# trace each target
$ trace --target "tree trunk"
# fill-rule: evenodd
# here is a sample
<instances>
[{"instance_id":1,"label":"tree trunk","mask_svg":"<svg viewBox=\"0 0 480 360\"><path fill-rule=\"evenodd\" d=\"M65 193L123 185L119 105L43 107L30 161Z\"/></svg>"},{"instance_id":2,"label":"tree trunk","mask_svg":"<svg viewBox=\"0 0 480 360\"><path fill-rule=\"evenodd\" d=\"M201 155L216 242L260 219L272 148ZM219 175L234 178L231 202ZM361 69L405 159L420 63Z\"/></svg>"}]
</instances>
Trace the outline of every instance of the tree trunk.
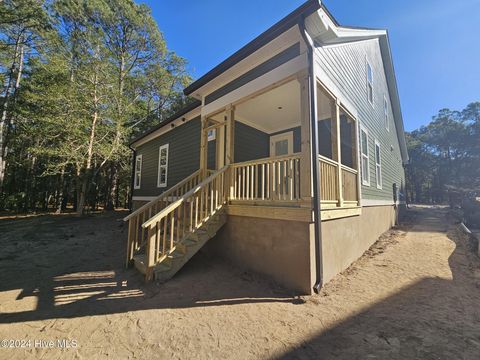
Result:
<instances>
[{"instance_id":1,"label":"tree trunk","mask_svg":"<svg viewBox=\"0 0 480 360\"><path fill-rule=\"evenodd\" d=\"M89 176L88 172L85 172L81 178L80 181L80 185L78 191L77 212L79 215L83 215L85 211L86 197L86 195L88 187Z\"/></svg>"},{"instance_id":2,"label":"tree trunk","mask_svg":"<svg viewBox=\"0 0 480 360\"><path fill-rule=\"evenodd\" d=\"M8 80L4 92L4 100L2 106L2 114L0 120L0 192L2 194L5 175L5 171L7 164L6 160L7 156L7 139L9 123L8 110L9 105L12 95L12 87L15 91L19 86L22 73L24 57L24 48L22 44L22 34L20 34L16 40L13 60L10 68ZM14 84L15 73L17 70L17 75ZM17 60L18 62L18 71L17 68Z\"/></svg>"},{"instance_id":3,"label":"tree trunk","mask_svg":"<svg viewBox=\"0 0 480 360\"><path fill-rule=\"evenodd\" d=\"M118 207L118 204L116 204L116 198L118 187L118 172L117 170L114 162L111 163L111 168L109 180L109 186L107 187L106 198L105 210L111 211L115 209L115 207Z\"/></svg>"},{"instance_id":4,"label":"tree trunk","mask_svg":"<svg viewBox=\"0 0 480 360\"><path fill-rule=\"evenodd\" d=\"M64 202L64 184L65 170L65 166L63 166L60 175L58 190L57 202L56 207L56 214L60 214L64 210L63 206Z\"/></svg>"},{"instance_id":5,"label":"tree trunk","mask_svg":"<svg viewBox=\"0 0 480 360\"><path fill-rule=\"evenodd\" d=\"M95 72L93 80L93 110L89 141L88 146L86 164L84 176L81 182L77 207L77 212L80 216L84 214L84 210L86 199L86 195L88 188L88 183L91 177L91 173L93 156L93 152L94 142L96 134L96 127L98 119L98 101L99 101L97 92L98 80L98 74Z\"/></svg>"}]
</instances>

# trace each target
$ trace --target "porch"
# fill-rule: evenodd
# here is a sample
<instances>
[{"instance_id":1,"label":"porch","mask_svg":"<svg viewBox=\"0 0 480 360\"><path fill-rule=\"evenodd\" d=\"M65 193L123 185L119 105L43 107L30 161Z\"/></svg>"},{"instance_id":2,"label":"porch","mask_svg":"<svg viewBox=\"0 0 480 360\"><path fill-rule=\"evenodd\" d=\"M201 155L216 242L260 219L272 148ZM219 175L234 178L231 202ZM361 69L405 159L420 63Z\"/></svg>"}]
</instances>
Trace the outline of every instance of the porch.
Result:
<instances>
[{"instance_id":1,"label":"porch","mask_svg":"<svg viewBox=\"0 0 480 360\"><path fill-rule=\"evenodd\" d=\"M308 114L308 95L305 90L307 81L304 76L297 75L227 107L224 110L202 118L202 133L200 170L205 169L210 173L229 165L227 204L229 212L237 215L248 214L259 217L278 218L280 213L282 219L303 217L312 221L312 198L313 188L310 142L311 127ZM320 195L322 218L328 219L359 214L359 190L357 142L358 136L356 122L353 116L343 109L325 87L318 83L317 92L319 154L318 158Z\"/></svg>"},{"instance_id":2,"label":"porch","mask_svg":"<svg viewBox=\"0 0 480 360\"><path fill-rule=\"evenodd\" d=\"M198 170L125 218L129 223L127 264L134 260L134 265L149 279L168 280L226 224L230 234L240 234L245 225L234 225L236 219L257 218L262 221L261 236L271 242L283 241L282 249L287 257L294 253L301 259L310 256L311 224L315 222L313 195L315 185L320 187L321 221L360 215L359 199L358 156L358 129L354 118L319 82L315 96L319 120L312 129L309 111L309 97L307 89L307 78L303 72L262 90L201 118L200 166ZM312 133L317 134L318 157L312 165L312 154L317 152L311 145ZM302 249L288 250L290 237L302 239L296 244ZM274 236L274 229L279 226L286 227L283 236ZM313 171L320 173L318 184L314 183ZM231 216L231 224L227 220L227 215Z\"/></svg>"}]
</instances>

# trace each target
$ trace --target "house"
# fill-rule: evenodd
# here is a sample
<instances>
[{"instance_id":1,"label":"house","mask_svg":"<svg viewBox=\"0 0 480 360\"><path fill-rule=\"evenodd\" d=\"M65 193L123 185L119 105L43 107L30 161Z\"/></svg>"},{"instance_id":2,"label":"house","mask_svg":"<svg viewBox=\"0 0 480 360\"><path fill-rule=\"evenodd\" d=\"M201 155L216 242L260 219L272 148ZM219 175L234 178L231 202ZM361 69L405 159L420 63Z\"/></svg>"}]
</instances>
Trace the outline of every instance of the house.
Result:
<instances>
[{"instance_id":1,"label":"house","mask_svg":"<svg viewBox=\"0 0 480 360\"><path fill-rule=\"evenodd\" d=\"M304 294L315 291L356 260L384 232L394 225L402 207L405 178L403 165L408 159L402 117L387 31L341 26L318 0L310 0L280 21L186 88L183 92L196 100L184 109L134 141L133 196L133 211L126 219L129 223L127 262L145 274L146 279L168 280L202 247L213 254L224 257L246 268L269 276L284 286Z\"/></svg>"}]
</instances>

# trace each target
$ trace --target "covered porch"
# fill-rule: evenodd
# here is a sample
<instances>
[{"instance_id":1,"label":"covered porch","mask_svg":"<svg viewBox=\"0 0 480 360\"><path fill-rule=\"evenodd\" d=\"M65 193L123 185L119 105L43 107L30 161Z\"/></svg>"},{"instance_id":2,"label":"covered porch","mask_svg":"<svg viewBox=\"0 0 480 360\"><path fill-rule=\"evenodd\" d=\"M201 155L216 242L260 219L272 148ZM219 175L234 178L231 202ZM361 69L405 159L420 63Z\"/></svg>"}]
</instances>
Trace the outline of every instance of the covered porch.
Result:
<instances>
[{"instance_id":1,"label":"covered porch","mask_svg":"<svg viewBox=\"0 0 480 360\"><path fill-rule=\"evenodd\" d=\"M201 159L200 170L210 173L229 165L227 191L229 209L239 215L250 214L278 218L278 214L285 214L279 218L311 217L313 187L310 140L312 130L309 115L309 98L306 75L301 73L277 83L224 108L220 111L202 117ZM358 147L358 133L355 118L344 109L319 81L316 96L318 121L317 125L319 154L318 159L322 218L328 219L342 216L345 212L328 212L328 210L350 210L348 214L359 210Z\"/></svg>"}]
</instances>

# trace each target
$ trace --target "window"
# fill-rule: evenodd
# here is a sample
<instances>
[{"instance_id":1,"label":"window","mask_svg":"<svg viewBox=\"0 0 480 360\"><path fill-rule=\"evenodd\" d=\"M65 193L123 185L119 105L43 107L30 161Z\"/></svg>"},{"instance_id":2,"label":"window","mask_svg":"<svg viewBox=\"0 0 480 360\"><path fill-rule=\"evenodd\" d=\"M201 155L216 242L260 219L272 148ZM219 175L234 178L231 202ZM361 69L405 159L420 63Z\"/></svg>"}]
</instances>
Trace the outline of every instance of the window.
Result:
<instances>
[{"instance_id":1,"label":"window","mask_svg":"<svg viewBox=\"0 0 480 360\"><path fill-rule=\"evenodd\" d=\"M142 155L137 155L135 161L134 181L134 189L140 189L141 185L141 181L142 161Z\"/></svg>"},{"instance_id":2,"label":"window","mask_svg":"<svg viewBox=\"0 0 480 360\"><path fill-rule=\"evenodd\" d=\"M376 184L378 189L382 189L382 177L381 158L381 151L380 144L377 139L376 141L375 139L375 150L376 178Z\"/></svg>"},{"instance_id":3,"label":"window","mask_svg":"<svg viewBox=\"0 0 480 360\"><path fill-rule=\"evenodd\" d=\"M361 127L361 166L362 184L365 185L370 186L369 167L369 162L368 139L368 135L367 131L363 128Z\"/></svg>"},{"instance_id":4,"label":"window","mask_svg":"<svg viewBox=\"0 0 480 360\"><path fill-rule=\"evenodd\" d=\"M373 105L374 98L373 87L373 71L371 66L367 61L367 93L368 101Z\"/></svg>"},{"instance_id":5,"label":"window","mask_svg":"<svg viewBox=\"0 0 480 360\"><path fill-rule=\"evenodd\" d=\"M386 130L389 131L389 117L388 115L389 111L388 106L388 102L386 96L384 96L384 121Z\"/></svg>"},{"instance_id":6,"label":"window","mask_svg":"<svg viewBox=\"0 0 480 360\"><path fill-rule=\"evenodd\" d=\"M208 141L212 141L216 139L216 129L212 129L208 131Z\"/></svg>"},{"instance_id":7,"label":"window","mask_svg":"<svg viewBox=\"0 0 480 360\"><path fill-rule=\"evenodd\" d=\"M157 183L157 187L166 187L167 185L168 159L168 154L169 146L170 145L167 144L160 146L159 151L158 174Z\"/></svg>"},{"instance_id":8,"label":"window","mask_svg":"<svg viewBox=\"0 0 480 360\"><path fill-rule=\"evenodd\" d=\"M283 133L276 135L271 136L270 141L271 141L270 150L270 156L274 157L277 156L288 155L293 153L293 132L291 131L289 132Z\"/></svg>"}]
</instances>

